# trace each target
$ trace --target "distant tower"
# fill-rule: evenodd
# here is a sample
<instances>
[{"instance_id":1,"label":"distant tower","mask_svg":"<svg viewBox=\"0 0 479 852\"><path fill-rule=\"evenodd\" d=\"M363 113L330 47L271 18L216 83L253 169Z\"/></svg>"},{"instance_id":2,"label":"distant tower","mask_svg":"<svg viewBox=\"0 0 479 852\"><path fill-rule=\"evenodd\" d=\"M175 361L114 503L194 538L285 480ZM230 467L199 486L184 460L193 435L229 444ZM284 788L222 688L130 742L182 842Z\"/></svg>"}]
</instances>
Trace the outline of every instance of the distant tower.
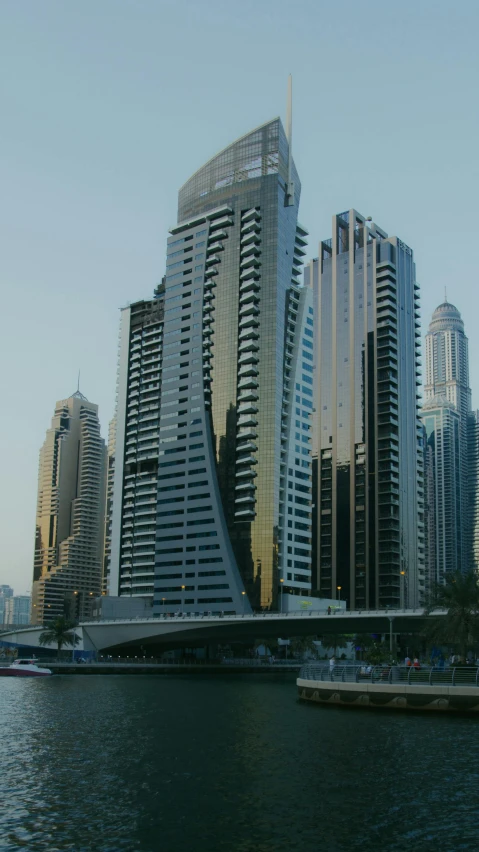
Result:
<instances>
[{"instance_id":1,"label":"distant tower","mask_svg":"<svg viewBox=\"0 0 479 852\"><path fill-rule=\"evenodd\" d=\"M470 554L470 566L479 572L479 411L475 410L469 415L468 422L468 484L469 532Z\"/></svg>"},{"instance_id":2,"label":"distant tower","mask_svg":"<svg viewBox=\"0 0 479 852\"><path fill-rule=\"evenodd\" d=\"M426 369L424 395L425 409L433 399L441 397L456 410L459 422L458 446L457 451L459 458L459 479L455 493L456 507L460 510L461 524L457 546L451 542L447 547L457 553L456 567L465 571L470 564L472 556L471 523L469 500L469 485L468 434L471 411L471 391L469 386L468 341L464 331L464 323L457 308L446 300L437 307L433 314L425 340L425 349ZM436 576L441 575L440 559L436 567ZM445 484L444 489L448 490L449 486Z\"/></svg>"},{"instance_id":3,"label":"distant tower","mask_svg":"<svg viewBox=\"0 0 479 852\"><path fill-rule=\"evenodd\" d=\"M104 441L101 437L97 406L91 403L77 390L71 397L58 402L40 454L32 601L32 624L40 624L64 615L81 618L89 614L90 601L101 592L104 515L106 453Z\"/></svg>"}]
</instances>

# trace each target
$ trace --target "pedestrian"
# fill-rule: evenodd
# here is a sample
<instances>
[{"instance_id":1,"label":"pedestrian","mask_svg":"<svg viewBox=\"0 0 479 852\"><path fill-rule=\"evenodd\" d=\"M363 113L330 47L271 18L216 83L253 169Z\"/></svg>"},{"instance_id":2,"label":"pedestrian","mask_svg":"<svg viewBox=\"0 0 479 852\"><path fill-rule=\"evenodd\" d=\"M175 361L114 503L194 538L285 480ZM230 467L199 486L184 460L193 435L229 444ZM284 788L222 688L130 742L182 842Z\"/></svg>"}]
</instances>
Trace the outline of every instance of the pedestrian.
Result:
<instances>
[{"instance_id":1,"label":"pedestrian","mask_svg":"<svg viewBox=\"0 0 479 852\"><path fill-rule=\"evenodd\" d=\"M407 654L404 661L404 665L407 667L410 667L411 665L411 660Z\"/></svg>"},{"instance_id":2,"label":"pedestrian","mask_svg":"<svg viewBox=\"0 0 479 852\"><path fill-rule=\"evenodd\" d=\"M327 614L330 615L331 615L331 606L328 606L327 610Z\"/></svg>"},{"instance_id":3,"label":"pedestrian","mask_svg":"<svg viewBox=\"0 0 479 852\"><path fill-rule=\"evenodd\" d=\"M420 663L418 658L416 657L414 658L413 667L416 669L420 669Z\"/></svg>"},{"instance_id":4,"label":"pedestrian","mask_svg":"<svg viewBox=\"0 0 479 852\"><path fill-rule=\"evenodd\" d=\"M330 673L332 674L334 670L335 666L335 656L333 655L330 659L329 663L330 669Z\"/></svg>"}]
</instances>

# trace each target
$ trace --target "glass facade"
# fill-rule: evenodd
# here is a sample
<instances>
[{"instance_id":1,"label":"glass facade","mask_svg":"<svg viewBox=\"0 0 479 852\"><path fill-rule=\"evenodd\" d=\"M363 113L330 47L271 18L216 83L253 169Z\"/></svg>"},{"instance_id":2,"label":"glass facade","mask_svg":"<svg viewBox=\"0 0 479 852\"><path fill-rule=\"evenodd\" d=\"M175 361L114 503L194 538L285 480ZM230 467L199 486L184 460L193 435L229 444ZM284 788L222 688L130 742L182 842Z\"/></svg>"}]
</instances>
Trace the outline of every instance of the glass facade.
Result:
<instances>
[{"instance_id":1,"label":"glass facade","mask_svg":"<svg viewBox=\"0 0 479 852\"><path fill-rule=\"evenodd\" d=\"M179 191L178 220L168 240L161 341L153 399L158 408L154 484L157 496L155 530L150 529L148 589L136 592L152 596L155 614L180 610L224 612L277 608L280 580L290 577L291 589L310 589L311 537L311 471L309 433L312 404L312 380L302 351L312 345L312 294L299 283L307 236L297 221L300 186L281 122L277 118L237 141L204 165ZM124 539L127 445L132 379L131 305L125 318L119 373L110 593L131 594L125 552L115 551L115 540ZM286 483L288 464L302 475L292 477L291 508ZM137 393L142 394L144 358L140 352ZM296 193L286 191L289 168ZM131 504L131 522L136 529L137 509Z\"/></svg>"},{"instance_id":2,"label":"glass facade","mask_svg":"<svg viewBox=\"0 0 479 852\"><path fill-rule=\"evenodd\" d=\"M418 314L418 295L412 251L397 238L390 238L374 224L369 225L354 209L333 217L333 239L321 242L319 259L310 264L305 282L313 281L315 324L315 413L313 435L314 516L313 581L322 596L345 599L351 608L391 607L417 604L424 593L423 490L423 463L418 402L420 336Z\"/></svg>"},{"instance_id":3,"label":"glass facade","mask_svg":"<svg viewBox=\"0 0 479 852\"><path fill-rule=\"evenodd\" d=\"M468 340L464 331L464 324L458 309L446 300L437 307L433 314L425 340L426 376L424 391L425 407L430 403L442 399L442 404L447 404L457 412L459 427L458 449L459 459L459 473L454 492L460 514L459 530L447 532L454 536L447 544L447 549L455 554L453 565L464 571L471 565L477 564L473 552L473 538L475 507L475 492L474 461L470 451L468 431L471 417L471 391L469 385ZM435 549L428 554L429 562L435 563L434 574L443 579L444 573L441 552L437 543ZM449 487L444 483L444 491ZM443 500L448 498L444 493Z\"/></svg>"},{"instance_id":4,"label":"glass facade","mask_svg":"<svg viewBox=\"0 0 479 852\"><path fill-rule=\"evenodd\" d=\"M426 566L425 575L427 597L436 583L444 583L447 571L458 571L463 563L462 509L460 451L460 419L455 407L441 394L429 400L423 407L422 416L425 433L425 474Z\"/></svg>"}]
</instances>

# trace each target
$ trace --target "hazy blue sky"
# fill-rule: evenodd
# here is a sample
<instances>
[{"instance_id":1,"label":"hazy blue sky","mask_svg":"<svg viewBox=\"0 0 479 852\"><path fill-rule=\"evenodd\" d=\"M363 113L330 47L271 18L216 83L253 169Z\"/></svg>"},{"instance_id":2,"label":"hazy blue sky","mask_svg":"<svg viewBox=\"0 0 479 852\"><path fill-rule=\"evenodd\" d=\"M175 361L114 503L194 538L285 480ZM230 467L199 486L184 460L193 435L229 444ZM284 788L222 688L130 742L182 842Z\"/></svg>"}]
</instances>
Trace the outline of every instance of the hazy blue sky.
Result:
<instances>
[{"instance_id":1,"label":"hazy blue sky","mask_svg":"<svg viewBox=\"0 0 479 852\"><path fill-rule=\"evenodd\" d=\"M0 284L2 293L1 378L0 583L10 583L19 594L31 586L38 455L56 400L72 394L81 368L81 391L99 406L104 437L114 404L119 306L150 295L163 272L167 228L176 221L176 194L180 185L215 152L259 124L285 111L286 79L290 71L294 81L293 153L302 182L300 220L310 231L310 254L315 257L319 239L330 236L332 214L353 206L413 247L422 291L424 324L445 293L462 310L469 336L473 403L479 406L479 340L472 335L477 327L478 72L479 3L475 0L340 0L81 0L0 0Z\"/></svg>"}]
</instances>

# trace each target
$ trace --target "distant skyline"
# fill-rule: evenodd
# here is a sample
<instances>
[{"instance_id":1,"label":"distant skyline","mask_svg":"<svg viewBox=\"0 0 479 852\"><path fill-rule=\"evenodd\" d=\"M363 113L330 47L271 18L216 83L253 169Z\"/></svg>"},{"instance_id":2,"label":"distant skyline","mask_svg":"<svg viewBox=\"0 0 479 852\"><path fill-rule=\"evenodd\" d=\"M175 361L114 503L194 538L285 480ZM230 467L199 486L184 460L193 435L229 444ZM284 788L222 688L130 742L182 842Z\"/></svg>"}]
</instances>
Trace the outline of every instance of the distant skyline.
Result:
<instances>
[{"instance_id":1,"label":"distant skyline","mask_svg":"<svg viewBox=\"0 0 479 852\"><path fill-rule=\"evenodd\" d=\"M459 12L452 0L403 0L400 6L371 0L365 8L346 0L339 7L321 0L265 0L234 5L214 0L106 0L67 5L59 0L4 0L0 5L0 48L2 135L0 166L0 284L3 296L2 362L0 438L4 449L0 495L1 540L0 581L23 594L31 585L38 457L55 401L73 393L81 369L80 390L98 406L104 438L114 408L119 307L150 295L164 272L166 233L176 219L177 190L195 169L235 139L278 114L284 119L287 75L293 73L293 155L303 183L299 220L310 232L307 260L318 255L318 242L330 234L332 215L354 206L413 247L422 294L423 333L445 292L462 313L469 338L473 408L479 406L479 340L472 337L479 303L472 259L475 241L475 205L478 189L477 145L479 118L473 106L479 74L476 39L479 23L479 4L462 0Z\"/></svg>"}]
</instances>

